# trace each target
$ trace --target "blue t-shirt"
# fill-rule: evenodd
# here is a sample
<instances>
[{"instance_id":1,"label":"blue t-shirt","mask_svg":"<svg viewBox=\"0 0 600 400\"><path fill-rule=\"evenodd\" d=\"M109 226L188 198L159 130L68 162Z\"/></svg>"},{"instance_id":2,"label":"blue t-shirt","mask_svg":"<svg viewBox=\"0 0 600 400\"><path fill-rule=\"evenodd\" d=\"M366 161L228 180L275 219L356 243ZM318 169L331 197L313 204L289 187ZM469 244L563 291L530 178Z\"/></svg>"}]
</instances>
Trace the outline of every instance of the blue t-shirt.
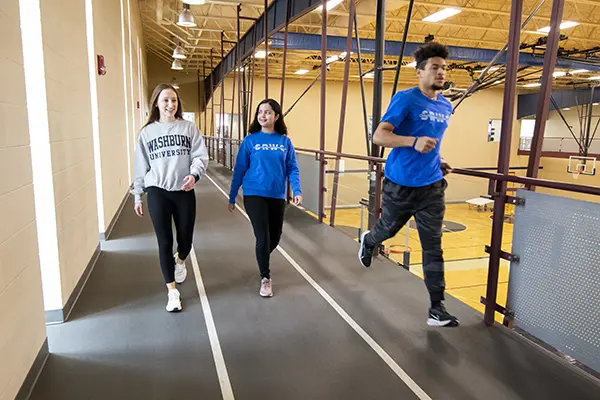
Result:
<instances>
[{"instance_id":1,"label":"blue t-shirt","mask_svg":"<svg viewBox=\"0 0 600 400\"><path fill-rule=\"evenodd\" d=\"M257 196L281 199L285 199L287 191L287 179L289 178L294 195L301 195L299 171L295 150L290 139L286 136L275 133L271 134L259 132L246 136L240 146L235 165L230 191L229 200L230 204L234 204L240 187L243 186L243 196Z\"/></svg>"},{"instance_id":2,"label":"blue t-shirt","mask_svg":"<svg viewBox=\"0 0 600 400\"><path fill-rule=\"evenodd\" d=\"M429 185L443 179L443 174L441 170L440 148L444 133L448 126L448 121L452 113L452 105L442 94L438 94L437 100L433 100L421 93L420 88L416 87L395 94L381 122L387 122L395 126L393 131L396 135L418 137L425 136L439 139L434 149L428 153L423 154L411 147L403 147L393 148L388 156L385 168L385 176L394 183L405 186L414 187L421 187Z\"/></svg>"}]
</instances>

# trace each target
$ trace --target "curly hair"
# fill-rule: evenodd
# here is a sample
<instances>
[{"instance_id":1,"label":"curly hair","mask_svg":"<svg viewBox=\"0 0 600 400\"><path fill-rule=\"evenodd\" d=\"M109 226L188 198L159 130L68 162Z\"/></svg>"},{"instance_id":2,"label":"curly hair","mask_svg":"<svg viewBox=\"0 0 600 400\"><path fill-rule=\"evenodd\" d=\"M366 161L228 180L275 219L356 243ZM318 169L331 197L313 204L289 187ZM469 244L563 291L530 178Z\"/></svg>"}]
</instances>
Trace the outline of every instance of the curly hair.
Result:
<instances>
[{"instance_id":1,"label":"curly hair","mask_svg":"<svg viewBox=\"0 0 600 400\"><path fill-rule=\"evenodd\" d=\"M447 47L439 43L435 42L429 42L424 45L420 47L415 51L414 56L418 69L424 69L427 63L428 59L435 57L439 57L447 60L449 53Z\"/></svg>"}]
</instances>

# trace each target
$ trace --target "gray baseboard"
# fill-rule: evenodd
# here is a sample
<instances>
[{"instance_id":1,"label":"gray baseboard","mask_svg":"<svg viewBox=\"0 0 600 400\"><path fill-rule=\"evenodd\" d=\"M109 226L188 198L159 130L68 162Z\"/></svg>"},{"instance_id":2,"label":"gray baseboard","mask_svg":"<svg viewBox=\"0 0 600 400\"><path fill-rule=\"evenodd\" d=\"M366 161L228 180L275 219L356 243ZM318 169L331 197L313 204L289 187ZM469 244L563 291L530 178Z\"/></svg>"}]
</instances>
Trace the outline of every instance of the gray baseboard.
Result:
<instances>
[{"instance_id":1,"label":"gray baseboard","mask_svg":"<svg viewBox=\"0 0 600 400\"><path fill-rule=\"evenodd\" d=\"M20 389L15 398L15 400L27 400L30 396L35 385L45 365L49 355L48 339L46 338L37 355Z\"/></svg>"},{"instance_id":2,"label":"gray baseboard","mask_svg":"<svg viewBox=\"0 0 600 400\"><path fill-rule=\"evenodd\" d=\"M65 305L62 309L54 310L48 310L45 312L46 324L56 324L65 322L68 318L88 279L100 255L100 244L99 242L90 260L78 282Z\"/></svg>"},{"instance_id":3,"label":"gray baseboard","mask_svg":"<svg viewBox=\"0 0 600 400\"><path fill-rule=\"evenodd\" d=\"M104 241L108 240L112 231L126 204L128 200L131 195L128 190L121 202L115 214L111 220L105 232L100 232L100 241Z\"/></svg>"}]
</instances>

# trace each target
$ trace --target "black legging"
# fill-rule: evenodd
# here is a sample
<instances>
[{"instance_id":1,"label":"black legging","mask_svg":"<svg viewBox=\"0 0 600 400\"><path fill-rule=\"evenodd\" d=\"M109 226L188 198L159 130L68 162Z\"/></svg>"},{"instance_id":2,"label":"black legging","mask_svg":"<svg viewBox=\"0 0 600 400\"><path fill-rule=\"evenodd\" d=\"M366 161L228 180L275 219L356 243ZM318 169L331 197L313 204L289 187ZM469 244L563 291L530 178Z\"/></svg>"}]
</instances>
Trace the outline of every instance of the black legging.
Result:
<instances>
[{"instance_id":1,"label":"black legging","mask_svg":"<svg viewBox=\"0 0 600 400\"><path fill-rule=\"evenodd\" d=\"M196 199L194 191L169 191L156 187L147 187L148 199L148 209L157 237L159 249L159 255L162 272L166 283L170 283L174 282L175 264L173 253L173 241L172 222L174 221L176 230L178 255L181 260L185 260L191 251L193 236L196 211Z\"/></svg>"},{"instance_id":2,"label":"black legging","mask_svg":"<svg viewBox=\"0 0 600 400\"><path fill-rule=\"evenodd\" d=\"M281 238L286 200L253 196L244 196L244 203L245 209L251 221L256 239L256 256L259 267L261 278L266 278L270 279L270 254L278 245Z\"/></svg>"}]
</instances>

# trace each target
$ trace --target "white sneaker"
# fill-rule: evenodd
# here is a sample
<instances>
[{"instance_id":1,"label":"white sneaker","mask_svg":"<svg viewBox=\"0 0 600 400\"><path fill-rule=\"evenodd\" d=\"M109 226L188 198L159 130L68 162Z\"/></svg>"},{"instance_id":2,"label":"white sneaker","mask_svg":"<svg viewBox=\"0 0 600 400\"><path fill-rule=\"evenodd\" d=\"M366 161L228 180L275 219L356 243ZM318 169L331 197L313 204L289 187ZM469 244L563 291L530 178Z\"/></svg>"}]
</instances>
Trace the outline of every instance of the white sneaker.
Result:
<instances>
[{"instance_id":1,"label":"white sneaker","mask_svg":"<svg viewBox=\"0 0 600 400\"><path fill-rule=\"evenodd\" d=\"M181 264L177 263L178 258L178 254L175 254L174 259L175 257L175 282L179 284L183 283L185 280L187 276L187 270L185 265L185 261Z\"/></svg>"},{"instance_id":2,"label":"white sneaker","mask_svg":"<svg viewBox=\"0 0 600 400\"><path fill-rule=\"evenodd\" d=\"M166 308L167 312L178 312L182 310L182 307L180 297L180 292L176 289L172 290L169 290L168 295L168 302Z\"/></svg>"},{"instance_id":3,"label":"white sneaker","mask_svg":"<svg viewBox=\"0 0 600 400\"><path fill-rule=\"evenodd\" d=\"M261 287L259 292L260 296L265 297L271 297L273 296L272 285L272 281L271 279L263 278L261 281Z\"/></svg>"}]
</instances>

